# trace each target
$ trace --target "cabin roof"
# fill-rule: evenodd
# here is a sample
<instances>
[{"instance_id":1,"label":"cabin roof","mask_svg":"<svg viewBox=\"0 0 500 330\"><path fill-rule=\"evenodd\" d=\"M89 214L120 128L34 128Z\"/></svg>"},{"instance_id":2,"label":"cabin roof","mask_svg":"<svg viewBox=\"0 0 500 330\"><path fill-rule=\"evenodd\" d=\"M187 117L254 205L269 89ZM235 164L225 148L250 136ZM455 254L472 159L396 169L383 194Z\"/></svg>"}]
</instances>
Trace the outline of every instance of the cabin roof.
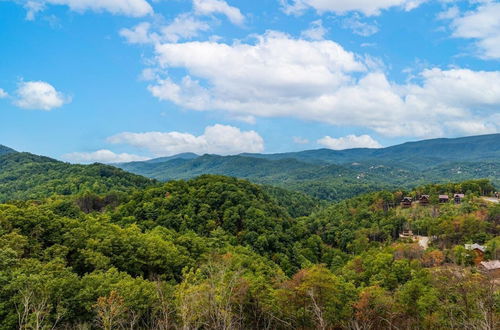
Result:
<instances>
[{"instance_id":1,"label":"cabin roof","mask_svg":"<svg viewBox=\"0 0 500 330\"><path fill-rule=\"evenodd\" d=\"M463 194L455 194L454 197L457 198L457 197L459 198L463 198L466 196Z\"/></svg>"},{"instance_id":2,"label":"cabin roof","mask_svg":"<svg viewBox=\"0 0 500 330\"><path fill-rule=\"evenodd\" d=\"M479 264L482 266L487 270L493 270L500 269L500 260L494 260L490 261L483 261Z\"/></svg>"},{"instance_id":3,"label":"cabin roof","mask_svg":"<svg viewBox=\"0 0 500 330\"><path fill-rule=\"evenodd\" d=\"M447 195L439 195L439 199L449 199L449 196Z\"/></svg>"},{"instance_id":4,"label":"cabin roof","mask_svg":"<svg viewBox=\"0 0 500 330\"><path fill-rule=\"evenodd\" d=\"M479 250L483 252L485 252L486 248L485 246L480 245L476 243L472 244L465 244L465 248L468 250Z\"/></svg>"}]
</instances>

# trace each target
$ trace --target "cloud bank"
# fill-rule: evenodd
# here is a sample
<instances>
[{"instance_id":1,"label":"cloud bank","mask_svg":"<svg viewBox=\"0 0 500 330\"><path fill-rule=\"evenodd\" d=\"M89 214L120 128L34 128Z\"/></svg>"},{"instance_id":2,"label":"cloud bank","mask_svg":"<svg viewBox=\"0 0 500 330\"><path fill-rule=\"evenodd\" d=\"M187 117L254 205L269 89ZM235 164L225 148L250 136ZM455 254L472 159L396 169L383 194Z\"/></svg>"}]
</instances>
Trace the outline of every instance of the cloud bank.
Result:
<instances>
[{"instance_id":1,"label":"cloud bank","mask_svg":"<svg viewBox=\"0 0 500 330\"><path fill-rule=\"evenodd\" d=\"M117 163L137 161L143 161L149 159L148 157L144 157L127 153L122 153L118 154L113 152L109 150L104 149L93 152L85 153L87 152L78 152L66 154L62 156L63 159L71 162L78 163L92 163L96 162L103 163Z\"/></svg>"},{"instance_id":2,"label":"cloud bank","mask_svg":"<svg viewBox=\"0 0 500 330\"><path fill-rule=\"evenodd\" d=\"M329 40L307 40L294 38L282 33L269 32L256 38L254 43L236 42L232 44L208 41L203 42L159 43L155 46L155 72L164 73L156 76L156 82L149 86L150 93L161 100L168 101L187 109L202 111L225 111L233 117L288 117L321 122L336 126L358 126L367 128L387 137L433 137L498 132L500 123L495 115L500 104L500 71L477 71L459 68L445 70L438 68L430 68L422 71L411 81L402 84L390 81L381 68L374 66L372 60L345 50L341 45ZM188 73L177 81L168 76L168 69L182 68Z\"/></svg>"},{"instance_id":3,"label":"cloud bank","mask_svg":"<svg viewBox=\"0 0 500 330\"><path fill-rule=\"evenodd\" d=\"M318 140L317 143L330 149L335 150L340 150L356 148L382 148L382 145L378 141L374 140L371 136L367 135L355 136L357 135L346 135L348 136L337 138L333 138L329 136L326 136Z\"/></svg>"},{"instance_id":4,"label":"cloud bank","mask_svg":"<svg viewBox=\"0 0 500 330\"><path fill-rule=\"evenodd\" d=\"M152 132L138 133L124 132L108 138L108 142L115 144L126 144L135 147L148 150L157 156L168 156L186 152L191 152L199 154L211 154L228 155L246 152L258 153L264 151L264 140L256 131L242 131L238 128L231 126L216 124L216 125L207 127L202 135L198 136L189 133L173 132Z\"/></svg>"}]
</instances>

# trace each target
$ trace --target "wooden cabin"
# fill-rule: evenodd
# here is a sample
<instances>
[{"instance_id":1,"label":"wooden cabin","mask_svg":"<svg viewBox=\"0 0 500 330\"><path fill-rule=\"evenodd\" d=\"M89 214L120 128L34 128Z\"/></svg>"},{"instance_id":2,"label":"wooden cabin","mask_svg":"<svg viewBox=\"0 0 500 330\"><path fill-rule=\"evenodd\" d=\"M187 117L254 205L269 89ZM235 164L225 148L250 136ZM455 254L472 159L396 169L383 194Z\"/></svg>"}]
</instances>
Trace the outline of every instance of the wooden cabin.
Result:
<instances>
[{"instance_id":1,"label":"wooden cabin","mask_svg":"<svg viewBox=\"0 0 500 330\"><path fill-rule=\"evenodd\" d=\"M412 206L412 203L413 201L411 197L404 197L401 203L402 207L408 208Z\"/></svg>"},{"instance_id":2,"label":"wooden cabin","mask_svg":"<svg viewBox=\"0 0 500 330\"><path fill-rule=\"evenodd\" d=\"M500 278L500 260L493 260L489 261L482 261L479 265L479 269L488 275L495 279Z\"/></svg>"},{"instance_id":3,"label":"wooden cabin","mask_svg":"<svg viewBox=\"0 0 500 330\"><path fill-rule=\"evenodd\" d=\"M468 251L473 251L474 255L474 262L477 266L478 265L482 262L483 262L486 249L486 247L478 244L476 243L472 244L465 244L465 249L470 250Z\"/></svg>"},{"instance_id":4,"label":"wooden cabin","mask_svg":"<svg viewBox=\"0 0 500 330\"><path fill-rule=\"evenodd\" d=\"M449 196L447 195L439 195L439 203L448 203L449 201Z\"/></svg>"},{"instance_id":5,"label":"wooden cabin","mask_svg":"<svg viewBox=\"0 0 500 330\"><path fill-rule=\"evenodd\" d=\"M455 194L454 197L455 204L461 204L462 201L465 196L464 194Z\"/></svg>"},{"instance_id":6,"label":"wooden cabin","mask_svg":"<svg viewBox=\"0 0 500 330\"><path fill-rule=\"evenodd\" d=\"M419 200L420 205L425 206L429 205L430 201L430 196L428 195L422 195Z\"/></svg>"}]
</instances>

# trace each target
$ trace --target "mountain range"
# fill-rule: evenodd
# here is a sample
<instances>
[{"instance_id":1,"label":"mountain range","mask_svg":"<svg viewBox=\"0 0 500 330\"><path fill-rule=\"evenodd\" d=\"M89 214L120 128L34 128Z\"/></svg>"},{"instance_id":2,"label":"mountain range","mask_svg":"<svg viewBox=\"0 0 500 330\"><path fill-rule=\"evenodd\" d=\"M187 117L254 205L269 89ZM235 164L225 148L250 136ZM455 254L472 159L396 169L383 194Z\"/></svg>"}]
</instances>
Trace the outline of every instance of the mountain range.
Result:
<instances>
[{"instance_id":1,"label":"mountain range","mask_svg":"<svg viewBox=\"0 0 500 330\"><path fill-rule=\"evenodd\" d=\"M495 134L454 139L438 139L406 143L382 149L352 149L339 151L324 149L278 154L242 154L233 156L199 155L187 153L145 161L108 165L99 164L83 165L70 164L46 157L16 151L0 144L0 201L19 199L36 199L56 194L65 195L91 191L98 194L110 191L124 192L157 184L161 181L188 179L205 174L216 174L242 178L265 185L269 193L279 200L279 196L295 193L298 199L304 201L303 194L309 195L309 204L314 206L317 200L336 201L352 197L362 193L384 189L408 189L427 183L457 182L472 179L487 178L500 188L500 134Z\"/></svg>"},{"instance_id":2,"label":"mountain range","mask_svg":"<svg viewBox=\"0 0 500 330\"><path fill-rule=\"evenodd\" d=\"M321 199L336 200L347 198L362 192L399 187L410 188L426 182L443 182L482 178L489 178L498 186L500 182L500 134L486 135L448 139L444 138L411 142L380 149L351 149L338 151L325 149L273 154L251 154L247 153L233 156L203 155L199 156L190 153L146 161L114 164L118 167L130 172L163 181L192 178L204 174L218 174L248 179L257 183L272 185L303 192Z\"/></svg>"}]
</instances>

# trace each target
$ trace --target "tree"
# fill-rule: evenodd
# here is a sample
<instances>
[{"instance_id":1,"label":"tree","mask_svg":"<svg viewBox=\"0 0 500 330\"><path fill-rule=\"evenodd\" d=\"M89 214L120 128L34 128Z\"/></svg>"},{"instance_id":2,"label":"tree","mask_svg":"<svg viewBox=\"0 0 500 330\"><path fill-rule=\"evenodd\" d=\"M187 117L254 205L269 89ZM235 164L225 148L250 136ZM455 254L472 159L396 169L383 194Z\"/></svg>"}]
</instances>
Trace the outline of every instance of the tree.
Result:
<instances>
[{"instance_id":1,"label":"tree","mask_svg":"<svg viewBox=\"0 0 500 330\"><path fill-rule=\"evenodd\" d=\"M353 285L334 275L323 265L316 265L300 271L294 275L292 279L284 283L281 288L277 293L280 304L280 308L286 318L290 320L293 326L297 327L301 327L325 329L340 325L342 321L350 316L351 312L351 304L355 298L355 289Z\"/></svg>"}]
</instances>

